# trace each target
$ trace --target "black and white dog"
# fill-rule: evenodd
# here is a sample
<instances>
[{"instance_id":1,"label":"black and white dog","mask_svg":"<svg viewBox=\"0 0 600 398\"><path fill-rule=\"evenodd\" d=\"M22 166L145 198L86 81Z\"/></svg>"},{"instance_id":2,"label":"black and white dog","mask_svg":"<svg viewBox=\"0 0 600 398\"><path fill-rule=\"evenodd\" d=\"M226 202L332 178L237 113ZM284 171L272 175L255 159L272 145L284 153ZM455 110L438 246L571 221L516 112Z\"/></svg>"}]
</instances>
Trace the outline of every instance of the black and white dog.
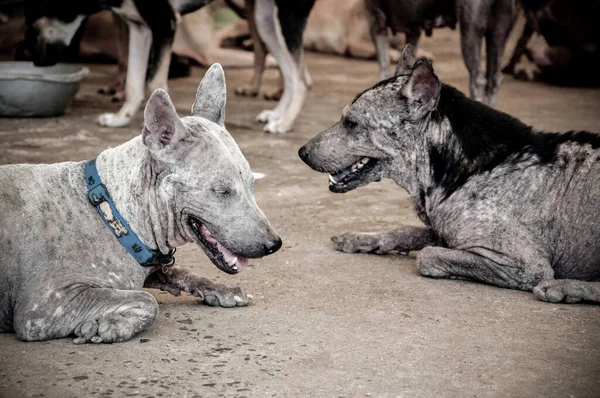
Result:
<instances>
[{"instance_id":1,"label":"black and white dog","mask_svg":"<svg viewBox=\"0 0 600 398\"><path fill-rule=\"evenodd\" d=\"M208 4L212 0L158 0L154 1L134 0L27 0L25 4L26 21L28 28L25 38L25 47L33 55L35 65L51 65L57 63L70 44L82 23L86 17L100 11L109 9L124 19L129 28L129 50L126 86L126 100L118 113L104 113L97 119L100 125L110 127L119 127L126 126L142 104L145 96L145 82L148 81L150 91L161 88L166 90L172 45L178 21L181 15L194 11Z\"/></svg>"}]
</instances>

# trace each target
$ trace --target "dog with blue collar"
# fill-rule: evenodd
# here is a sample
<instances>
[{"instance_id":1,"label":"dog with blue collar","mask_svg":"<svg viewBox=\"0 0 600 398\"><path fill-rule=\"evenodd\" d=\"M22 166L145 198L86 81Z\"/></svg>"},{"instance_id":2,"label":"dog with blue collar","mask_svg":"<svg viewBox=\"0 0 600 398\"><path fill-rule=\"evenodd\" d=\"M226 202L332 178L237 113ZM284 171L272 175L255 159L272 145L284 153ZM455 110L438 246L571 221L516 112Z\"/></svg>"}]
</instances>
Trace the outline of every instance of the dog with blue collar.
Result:
<instances>
[{"instance_id":1,"label":"dog with blue collar","mask_svg":"<svg viewBox=\"0 0 600 398\"><path fill-rule=\"evenodd\" d=\"M154 297L141 288L156 288L178 295L184 292L200 298L207 305L227 307L246 306L251 298L240 289L217 284L173 264L175 248L188 243L195 243L219 269L229 274L239 273L247 267L249 258L259 258L276 252L281 246L281 241L256 203L253 191L253 176L248 163L224 125L226 95L225 78L221 65L215 64L208 70L199 87L191 115L180 119L166 91L156 90L145 107L143 134L119 146L104 151L91 161L62 163L49 165L16 165L0 166L0 185L4 187L0 210L0 264L4 265L0 278L0 331L14 331L19 339L31 341L75 336L74 343L109 343L125 341L149 327L158 316L158 305Z\"/></svg>"}]
</instances>

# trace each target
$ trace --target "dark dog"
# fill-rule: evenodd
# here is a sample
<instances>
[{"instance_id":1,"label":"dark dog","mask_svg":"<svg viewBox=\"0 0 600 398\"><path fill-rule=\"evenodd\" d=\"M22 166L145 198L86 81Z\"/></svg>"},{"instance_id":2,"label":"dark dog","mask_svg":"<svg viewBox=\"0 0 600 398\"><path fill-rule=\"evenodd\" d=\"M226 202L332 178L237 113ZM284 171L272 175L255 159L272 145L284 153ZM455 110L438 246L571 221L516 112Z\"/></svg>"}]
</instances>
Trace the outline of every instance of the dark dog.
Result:
<instances>
[{"instance_id":1,"label":"dark dog","mask_svg":"<svg viewBox=\"0 0 600 398\"><path fill-rule=\"evenodd\" d=\"M471 98L494 107L502 79L501 64L506 42L513 24L514 0L366 0L367 8L371 16L372 33L377 50L382 80L387 78L390 61L389 50L388 28L395 32L405 32L407 39L407 43L416 48L422 29L431 34L432 27L455 26L458 20L460 27L462 55L470 75L470 94ZM481 46L483 37L486 42L486 58L487 64L485 78L481 68Z\"/></svg>"},{"instance_id":2,"label":"dark dog","mask_svg":"<svg viewBox=\"0 0 600 398\"><path fill-rule=\"evenodd\" d=\"M257 120L266 124L265 131L272 133L285 133L291 128L303 105L307 90L312 84L308 71L304 62L302 38L308 16L316 0L246 0L247 14L254 43L255 61L255 71L250 85L236 90L236 94L243 95L256 96L260 86L265 65L265 59L268 50L279 63L283 85L283 91L280 101L273 110L266 110L257 115Z\"/></svg>"},{"instance_id":3,"label":"dark dog","mask_svg":"<svg viewBox=\"0 0 600 398\"><path fill-rule=\"evenodd\" d=\"M181 15L201 8L211 0L185 0L177 1L161 0L149 2L138 0L27 0L25 7L26 20L28 27L25 38L25 47L33 55L36 65L50 65L59 61L63 52L69 47L81 24L86 17L102 10L109 9L123 18L127 24L129 32L129 50L126 89L126 100L117 114L109 113L102 114L97 121L102 125L109 127L121 127L127 125L144 100L145 82L149 81L149 89L153 91L158 88L166 89L171 52L177 21Z\"/></svg>"},{"instance_id":4,"label":"dark dog","mask_svg":"<svg viewBox=\"0 0 600 398\"><path fill-rule=\"evenodd\" d=\"M585 132L560 134L539 133L516 119L470 99L451 86L440 83L427 58L416 62L411 47L407 46L398 65L395 75L360 94L344 111L340 122L317 136L299 150L299 155L313 170L330 173L330 191L343 193L383 178L390 178L407 190L425 227L411 227L383 233L349 233L333 238L335 248L348 253L362 252L383 254L395 250L403 252L421 249L417 261L421 275L440 278L467 278L503 287L531 291L541 300L555 302L600 301L600 162L600 135Z\"/></svg>"},{"instance_id":5,"label":"dark dog","mask_svg":"<svg viewBox=\"0 0 600 398\"><path fill-rule=\"evenodd\" d=\"M526 19L526 24L508 65L504 68L503 72L532 80L539 80L553 84L573 86L595 86L600 85L600 78L597 73L600 68L600 26L596 23L600 10L600 2L593 0L570 1L566 0L521 0ZM516 66L524 54L535 64L538 70L533 73L516 73ZM533 51L527 48L527 44L534 33L541 34L549 46L537 51Z\"/></svg>"}]
</instances>

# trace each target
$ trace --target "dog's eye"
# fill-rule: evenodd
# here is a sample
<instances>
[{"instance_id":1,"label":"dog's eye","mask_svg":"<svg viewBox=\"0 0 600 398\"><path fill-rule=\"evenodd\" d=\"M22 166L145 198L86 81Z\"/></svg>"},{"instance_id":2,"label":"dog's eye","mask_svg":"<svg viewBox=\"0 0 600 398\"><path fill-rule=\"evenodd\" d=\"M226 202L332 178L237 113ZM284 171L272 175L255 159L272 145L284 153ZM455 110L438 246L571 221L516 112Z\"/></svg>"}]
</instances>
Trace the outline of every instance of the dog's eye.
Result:
<instances>
[{"instance_id":1,"label":"dog's eye","mask_svg":"<svg viewBox=\"0 0 600 398\"><path fill-rule=\"evenodd\" d=\"M228 189L214 189L213 191L217 194L223 196L229 196L231 195L231 191Z\"/></svg>"},{"instance_id":2,"label":"dog's eye","mask_svg":"<svg viewBox=\"0 0 600 398\"><path fill-rule=\"evenodd\" d=\"M344 128L351 129L357 127L358 123L354 121L347 118L344 118L342 123L343 123Z\"/></svg>"}]
</instances>

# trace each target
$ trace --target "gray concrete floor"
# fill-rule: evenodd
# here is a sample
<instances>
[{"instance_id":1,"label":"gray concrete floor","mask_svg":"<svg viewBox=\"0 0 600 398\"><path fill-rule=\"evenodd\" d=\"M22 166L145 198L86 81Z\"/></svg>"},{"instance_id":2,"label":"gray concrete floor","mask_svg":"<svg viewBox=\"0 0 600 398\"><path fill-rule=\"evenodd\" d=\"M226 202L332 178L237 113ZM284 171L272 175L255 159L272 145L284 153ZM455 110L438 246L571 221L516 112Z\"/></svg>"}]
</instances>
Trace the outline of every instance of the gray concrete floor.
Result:
<instances>
[{"instance_id":1,"label":"gray concrete floor","mask_svg":"<svg viewBox=\"0 0 600 398\"><path fill-rule=\"evenodd\" d=\"M73 345L70 339L23 344L11 334L0 335L0 395L6 397L161 396L385 396L428 397L433 396L600 397L600 306L550 304L537 301L531 293L507 290L475 283L423 278L416 271L413 252L410 256L349 255L333 251L329 237L350 230L378 231L418 222L407 194L388 180L340 196L328 192L327 176L310 171L296 156L297 149L310 138L338 120L345 104L358 92L376 82L376 63L310 54L307 61L315 83L294 131L284 136L265 135L253 117L272 103L257 99L236 98L232 88L249 80L250 70L227 70L228 93L227 125L255 171L267 174L256 186L257 200L285 241L277 255L254 261L254 266L236 277L220 273L198 249L189 245L177 252L177 263L222 283L239 285L256 296L255 306L238 309L216 309L200 305L196 299L154 292L162 311L155 325L131 341L115 345ZM113 130L98 127L94 119L102 112L119 108L95 92L112 77L113 67L90 65L92 71L65 117L50 119L0 119L0 163L65 161L87 159L140 133L141 113L130 128ZM547 131L600 130L600 90L560 88L505 79L497 107ZM435 70L442 80L466 91L468 81L455 33L436 33L433 41L427 39L422 46L436 54ZM191 78L170 81L171 94L181 115L188 114L196 87L204 71L196 67ZM272 88L278 82L275 70L267 73L266 84Z\"/></svg>"}]
</instances>

